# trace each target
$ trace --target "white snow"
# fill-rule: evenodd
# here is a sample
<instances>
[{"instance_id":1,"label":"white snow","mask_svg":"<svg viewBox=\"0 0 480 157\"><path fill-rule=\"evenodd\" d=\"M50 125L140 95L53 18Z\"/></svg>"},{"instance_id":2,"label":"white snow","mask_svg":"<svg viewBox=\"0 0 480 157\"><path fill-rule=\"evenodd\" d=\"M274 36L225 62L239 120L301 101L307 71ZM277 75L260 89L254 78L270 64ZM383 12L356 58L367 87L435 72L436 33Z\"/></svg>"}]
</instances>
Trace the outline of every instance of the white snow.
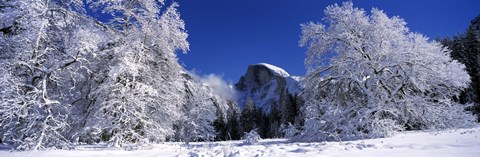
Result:
<instances>
[{"instance_id":1,"label":"white snow","mask_svg":"<svg viewBox=\"0 0 480 157\"><path fill-rule=\"evenodd\" d=\"M304 78L301 76L293 76L289 77L291 78L297 82L299 82Z\"/></svg>"},{"instance_id":2,"label":"white snow","mask_svg":"<svg viewBox=\"0 0 480 157\"><path fill-rule=\"evenodd\" d=\"M288 77L291 75L283 69L274 65L273 65L266 63L259 63L256 65L261 65L267 67L270 71L276 75L284 77Z\"/></svg>"},{"instance_id":3,"label":"white snow","mask_svg":"<svg viewBox=\"0 0 480 157\"><path fill-rule=\"evenodd\" d=\"M165 143L152 146L152 149L131 151L121 150L117 150L109 148L97 148L85 146L72 150L56 150L42 151L20 152L11 152L4 150L0 151L0 157L81 157L85 156L104 157L127 157L134 156L138 157L179 156L183 157L192 156L267 156L298 157L306 156L327 157L338 157L351 156L360 157L383 156L393 157L408 156L425 157L429 156L442 157L460 156L465 157L478 157L480 154L480 127L470 129L462 129L437 132L433 131L429 132L411 132L401 133L389 138L339 142L296 143L289 142L284 139L279 139L261 140L258 144L250 145L246 145L241 141L211 142L203 142L193 143L188 147L181 143Z\"/></svg>"}]
</instances>

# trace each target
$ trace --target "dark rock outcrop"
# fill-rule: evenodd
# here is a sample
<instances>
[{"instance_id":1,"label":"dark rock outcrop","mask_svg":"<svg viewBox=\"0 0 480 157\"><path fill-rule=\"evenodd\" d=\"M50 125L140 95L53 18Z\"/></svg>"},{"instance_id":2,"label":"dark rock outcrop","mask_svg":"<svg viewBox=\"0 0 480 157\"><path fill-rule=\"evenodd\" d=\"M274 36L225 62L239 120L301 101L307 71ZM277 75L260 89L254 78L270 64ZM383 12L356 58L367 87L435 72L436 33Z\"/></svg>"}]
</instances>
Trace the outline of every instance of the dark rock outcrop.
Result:
<instances>
[{"instance_id":1,"label":"dark rock outcrop","mask_svg":"<svg viewBox=\"0 0 480 157\"><path fill-rule=\"evenodd\" d=\"M239 93L238 100L239 104L242 109L245 105L247 99L251 98L254 102L257 108L262 108L264 112L269 113L272 106L274 107L278 107L283 96L287 96L287 94L295 94L300 91L299 82L300 77L291 76L284 70L276 66L265 63L260 63L258 64L250 65L247 70L246 74L240 78L239 82L235 86Z\"/></svg>"}]
</instances>

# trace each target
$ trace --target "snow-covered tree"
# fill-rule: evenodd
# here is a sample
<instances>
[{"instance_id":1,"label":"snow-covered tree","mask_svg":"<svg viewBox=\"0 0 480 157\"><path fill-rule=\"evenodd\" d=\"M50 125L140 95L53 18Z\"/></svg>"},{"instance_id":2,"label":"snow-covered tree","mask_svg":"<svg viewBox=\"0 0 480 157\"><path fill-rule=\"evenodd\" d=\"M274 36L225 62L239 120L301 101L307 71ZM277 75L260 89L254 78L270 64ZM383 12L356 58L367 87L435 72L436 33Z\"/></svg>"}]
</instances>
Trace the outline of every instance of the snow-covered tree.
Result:
<instances>
[{"instance_id":1,"label":"snow-covered tree","mask_svg":"<svg viewBox=\"0 0 480 157\"><path fill-rule=\"evenodd\" d=\"M313 140L344 140L381 137L388 136L397 131L408 129L439 129L466 126L472 123L472 117L462 111L464 107L453 102L452 97L457 96L461 90L467 87L470 78L465 70L465 66L450 58L449 51L437 42L433 42L423 35L409 31L404 20L398 17L389 17L382 11L374 8L369 15L362 9L353 7L352 2L345 2L342 6L336 5L328 6L325 10L325 24L313 23L302 24L302 37L299 44L308 48L305 64L308 70L304 83L305 90L303 93L306 103L303 109L306 118L303 136Z\"/></svg>"},{"instance_id":2,"label":"snow-covered tree","mask_svg":"<svg viewBox=\"0 0 480 157\"><path fill-rule=\"evenodd\" d=\"M6 0L0 2L0 83L0 129L1 141L20 149L66 148L73 143L93 143L102 140L107 141L116 146L173 140L177 128L183 128L184 135L182 140L210 140L215 137L215 131L212 125L215 118L215 111L222 110L221 116L226 118L226 100L212 93L207 86L190 78L178 61L176 53L188 51L189 47L185 25L177 10L178 4L174 3L167 7L163 0L89 0L85 1L96 13L100 12L110 14L112 19L105 24L87 16L84 1L80 0ZM195 91L190 97L188 91Z\"/></svg>"},{"instance_id":3,"label":"snow-covered tree","mask_svg":"<svg viewBox=\"0 0 480 157\"><path fill-rule=\"evenodd\" d=\"M112 67L108 71L107 79L96 91L98 104L96 116L101 123L96 124L94 119L89 126L102 130L102 137L116 146L122 146L126 143L140 143L164 141L174 134L173 125L182 115L180 108L186 102L184 98L183 69L178 63L176 56L177 49L184 52L188 50L187 34L184 25L176 9L178 5L174 3L163 12L159 11L163 5L163 1L121 1L100 0L92 2L92 6L98 7L107 13L111 13L113 17L111 24L118 32L113 50L114 58L111 63Z\"/></svg>"},{"instance_id":4,"label":"snow-covered tree","mask_svg":"<svg viewBox=\"0 0 480 157\"><path fill-rule=\"evenodd\" d=\"M183 110L184 116L180 120L178 124L178 128L177 133L180 139L188 144L191 141L209 141L213 140L216 136L216 132L214 128L213 124L216 118L216 109L213 103L212 98L213 96L209 90L208 86L204 85L199 82L185 82L186 90L186 99L187 101L182 110Z\"/></svg>"},{"instance_id":5,"label":"snow-covered tree","mask_svg":"<svg viewBox=\"0 0 480 157\"><path fill-rule=\"evenodd\" d=\"M82 11L76 6L83 6L81 1L30 0L20 1L6 1L0 2L2 6L0 16L3 22L2 27L0 48L3 55L1 59L4 77L2 81L2 99L0 103L1 127L0 131L4 142L12 145L17 149L42 149L52 147L62 148L69 146L69 137L64 136L70 127L67 121L70 111L71 103L77 99L80 94L75 89L79 84L82 74L88 73L89 61L85 59L93 55L91 53L97 39L84 39L85 35L90 38L95 36L93 32L83 30L90 27L92 23L77 24L88 20L74 11Z\"/></svg>"}]
</instances>

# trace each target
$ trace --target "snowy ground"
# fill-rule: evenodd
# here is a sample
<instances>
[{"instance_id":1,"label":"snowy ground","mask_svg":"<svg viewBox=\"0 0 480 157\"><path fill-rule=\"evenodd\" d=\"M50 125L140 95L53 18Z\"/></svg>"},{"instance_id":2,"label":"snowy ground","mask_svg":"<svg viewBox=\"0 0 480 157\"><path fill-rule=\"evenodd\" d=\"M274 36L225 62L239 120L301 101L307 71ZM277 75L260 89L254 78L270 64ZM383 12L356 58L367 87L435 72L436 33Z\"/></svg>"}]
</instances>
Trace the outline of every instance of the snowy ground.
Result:
<instances>
[{"instance_id":1,"label":"snowy ground","mask_svg":"<svg viewBox=\"0 0 480 157\"><path fill-rule=\"evenodd\" d=\"M364 140L343 142L296 143L291 143L282 139L262 140L259 144L253 145L245 145L240 141L219 142L207 143L194 143L187 147L180 143L168 143L156 145L151 149L143 150L130 151L110 149L102 149L85 146L74 150L56 150L44 151L18 152L0 151L0 157L22 157L26 156L37 157L81 157L85 156L92 157L127 157L136 156L141 157L186 156L279 156L286 157L290 156L294 157L305 156L330 157L343 156L367 157L376 156L388 157L403 156L417 156L454 157L458 156L467 157L480 157L480 128L468 129L453 130L438 132L414 132L402 133L390 138Z\"/></svg>"}]
</instances>

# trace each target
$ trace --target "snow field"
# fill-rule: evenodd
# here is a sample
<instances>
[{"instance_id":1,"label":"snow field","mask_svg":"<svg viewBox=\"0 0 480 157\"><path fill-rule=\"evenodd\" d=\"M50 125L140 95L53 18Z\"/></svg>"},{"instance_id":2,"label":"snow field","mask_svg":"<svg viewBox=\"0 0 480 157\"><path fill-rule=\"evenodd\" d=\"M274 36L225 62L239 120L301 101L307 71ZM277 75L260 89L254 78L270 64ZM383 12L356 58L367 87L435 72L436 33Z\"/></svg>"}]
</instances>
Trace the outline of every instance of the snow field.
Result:
<instances>
[{"instance_id":1,"label":"snow field","mask_svg":"<svg viewBox=\"0 0 480 157\"><path fill-rule=\"evenodd\" d=\"M257 144L249 145L243 144L243 141L207 142L194 142L187 146L183 143L169 142L162 144L158 144L146 149L131 151L108 148L102 148L98 146L85 146L79 147L75 150L55 150L41 151L19 152L11 152L4 150L0 151L0 157L82 157L86 156L91 157L129 157L133 156L140 157L188 157L193 156L204 157L217 156L240 157L248 157L252 156L261 157L306 157L310 156L323 157L342 157L346 156L365 157L379 156L398 157L410 156L423 157L428 157L432 156L439 157L476 157L480 156L480 127L470 129L463 129L443 131L417 132L409 132L401 133L389 138L384 138L352 141L336 142L326 142L304 143L290 142L284 139L274 139L262 140Z\"/></svg>"}]
</instances>

